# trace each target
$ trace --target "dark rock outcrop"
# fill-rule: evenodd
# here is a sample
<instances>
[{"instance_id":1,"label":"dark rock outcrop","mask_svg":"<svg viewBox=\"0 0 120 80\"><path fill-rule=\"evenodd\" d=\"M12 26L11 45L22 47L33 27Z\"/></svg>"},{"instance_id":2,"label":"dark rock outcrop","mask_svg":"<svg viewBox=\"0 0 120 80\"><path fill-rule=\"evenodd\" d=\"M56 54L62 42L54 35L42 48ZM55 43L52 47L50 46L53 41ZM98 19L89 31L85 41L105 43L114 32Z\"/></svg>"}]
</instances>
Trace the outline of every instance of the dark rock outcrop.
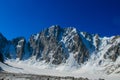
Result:
<instances>
[{"instance_id":1,"label":"dark rock outcrop","mask_svg":"<svg viewBox=\"0 0 120 80\"><path fill-rule=\"evenodd\" d=\"M72 53L76 56L74 56L77 62L80 64L87 60L89 56L89 53L76 30L73 29L75 28L68 28L62 29L58 26L53 26L45 30L38 34L34 35L33 34L30 38L30 45L32 49L32 55L36 55L38 60L38 58L41 60L45 60L47 62L51 62L53 64L57 65L63 62L66 62L66 60L69 56L69 53Z\"/></svg>"},{"instance_id":2,"label":"dark rock outcrop","mask_svg":"<svg viewBox=\"0 0 120 80\"><path fill-rule=\"evenodd\" d=\"M12 44L13 44L16 50L17 58L19 58L21 60L25 52L25 49L24 51L25 47L26 41L24 37L19 37L17 38L16 38L12 40Z\"/></svg>"},{"instance_id":3,"label":"dark rock outcrop","mask_svg":"<svg viewBox=\"0 0 120 80\"><path fill-rule=\"evenodd\" d=\"M6 46L8 42L6 38L0 33L0 51Z\"/></svg>"},{"instance_id":4,"label":"dark rock outcrop","mask_svg":"<svg viewBox=\"0 0 120 80\"><path fill-rule=\"evenodd\" d=\"M4 47L5 48L7 46L8 42L6 38L0 33L0 61L3 62L4 60L4 55L3 55L5 51Z\"/></svg>"},{"instance_id":5,"label":"dark rock outcrop","mask_svg":"<svg viewBox=\"0 0 120 80\"><path fill-rule=\"evenodd\" d=\"M116 61L117 57L120 56L120 43L114 46L110 47L104 56L105 59L108 58L112 60L112 61Z\"/></svg>"},{"instance_id":6,"label":"dark rock outcrop","mask_svg":"<svg viewBox=\"0 0 120 80\"><path fill-rule=\"evenodd\" d=\"M99 35L97 34L95 35L95 39L96 47L95 45L97 51L99 48L100 42Z\"/></svg>"},{"instance_id":7,"label":"dark rock outcrop","mask_svg":"<svg viewBox=\"0 0 120 80\"><path fill-rule=\"evenodd\" d=\"M79 34L75 28L66 28L64 31L63 36L64 38L62 39L66 42L64 44L68 50L68 54L71 53L75 54L74 55L74 57L78 64L84 63L86 60L87 62L87 60L89 57L89 52L86 47L82 40L82 39Z\"/></svg>"},{"instance_id":8,"label":"dark rock outcrop","mask_svg":"<svg viewBox=\"0 0 120 80\"><path fill-rule=\"evenodd\" d=\"M0 62L4 62L4 58L2 53L0 51Z\"/></svg>"},{"instance_id":9,"label":"dark rock outcrop","mask_svg":"<svg viewBox=\"0 0 120 80\"><path fill-rule=\"evenodd\" d=\"M58 64L60 64L66 57L65 53L64 52L64 47L63 49L61 44L59 44L59 39L61 31L60 27L59 26L55 26L53 27L52 27L41 32L41 33L34 35L33 34L30 38L30 45L32 48L32 55L36 55L36 58L41 60L45 60L46 62L50 62L57 65Z\"/></svg>"}]
</instances>

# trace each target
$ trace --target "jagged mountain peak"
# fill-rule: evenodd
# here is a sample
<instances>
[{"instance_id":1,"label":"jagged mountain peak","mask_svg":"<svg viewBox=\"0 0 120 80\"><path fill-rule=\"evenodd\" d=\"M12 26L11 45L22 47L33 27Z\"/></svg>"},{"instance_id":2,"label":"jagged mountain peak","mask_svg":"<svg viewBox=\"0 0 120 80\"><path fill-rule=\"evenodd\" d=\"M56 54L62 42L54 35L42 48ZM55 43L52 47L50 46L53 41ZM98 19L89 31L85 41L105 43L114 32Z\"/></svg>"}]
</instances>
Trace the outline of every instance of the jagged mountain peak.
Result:
<instances>
[{"instance_id":1,"label":"jagged mountain peak","mask_svg":"<svg viewBox=\"0 0 120 80\"><path fill-rule=\"evenodd\" d=\"M10 41L7 41L7 40L4 36L0 35L0 45L4 45L2 46L0 46L0 54L1 52L4 57L4 60L17 59L19 59L19 61L23 61L24 63L24 60L28 61L29 63L33 63L33 61L35 65L38 62L54 66L59 66L64 64L64 68L70 66L69 68L74 67L79 67L83 65L91 65L102 66L106 65L106 67L105 68L112 65L115 67L119 65L119 63L113 65L112 63L118 62L118 61L120 54L120 36L105 37L101 37L97 34L92 34L85 32L81 32L75 28L73 27L61 28L60 26L56 25L55 26L51 26L51 27L44 30L36 34L31 35L29 41L27 42L24 37L18 37ZM108 73L110 73L109 71L108 69ZM0 59L3 60L3 58ZM109 61L109 65L108 63ZM117 68L118 70L118 67Z\"/></svg>"},{"instance_id":2,"label":"jagged mountain peak","mask_svg":"<svg viewBox=\"0 0 120 80\"><path fill-rule=\"evenodd\" d=\"M83 43L82 45L81 39L75 28L70 27L68 28L63 28L65 29L58 27L60 26L53 26L43 31L36 35L32 36L31 35L30 41L31 47L35 50L37 49L37 51L32 51L34 52L31 54L38 56L36 57L41 56L41 59L48 61L46 62L51 62L51 59L54 58L52 62L54 64L59 64L63 62L65 62L68 57L70 52L72 52L77 53L75 52L78 51L79 51L78 54L76 54L76 58L80 64L80 62L84 62L84 59L82 59L80 60L77 56L79 53L80 52L77 48L81 46L82 46L85 48L81 48L80 50L84 50L85 52L88 51L83 49L87 49L85 47ZM39 46L43 47L41 48L41 50ZM53 57L50 57L51 56Z\"/></svg>"}]
</instances>

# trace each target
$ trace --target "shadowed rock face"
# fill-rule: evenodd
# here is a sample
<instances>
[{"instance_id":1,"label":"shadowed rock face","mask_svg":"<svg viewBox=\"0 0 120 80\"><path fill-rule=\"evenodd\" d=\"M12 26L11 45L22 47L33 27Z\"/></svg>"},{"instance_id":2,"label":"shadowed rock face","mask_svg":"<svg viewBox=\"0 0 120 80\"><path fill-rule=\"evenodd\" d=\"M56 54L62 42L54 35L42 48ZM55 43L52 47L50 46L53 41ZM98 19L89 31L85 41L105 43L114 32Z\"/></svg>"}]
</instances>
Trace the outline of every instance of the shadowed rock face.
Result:
<instances>
[{"instance_id":1,"label":"shadowed rock face","mask_svg":"<svg viewBox=\"0 0 120 80\"><path fill-rule=\"evenodd\" d=\"M4 62L4 58L2 53L0 53L0 62Z\"/></svg>"},{"instance_id":2,"label":"shadowed rock face","mask_svg":"<svg viewBox=\"0 0 120 80\"><path fill-rule=\"evenodd\" d=\"M4 55L3 57L4 49L8 43L7 39L0 33L0 61L3 62L4 60Z\"/></svg>"},{"instance_id":3,"label":"shadowed rock face","mask_svg":"<svg viewBox=\"0 0 120 80\"><path fill-rule=\"evenodd\" d=\"M80 35L75 28L67 28L64 30L63 37L64 37L63 40L64 41L66 42L64 44L68 50L68 53L73 53L74 55L74 57L78 64L84 63L89 57L89 53L81 38Z\"/></svg>"},{"instance_id":4,"label":"shadowed rock face","mask_svg":"<svg viewBox=\"0 0 120 80\"><path fill-rule=\"evenodd\" d=\"M114 63L116 60L120 55L120 43L117 43L116 40L120 38L120 36L113 36L115 37L111 40L111 44L115 44L113 45L107 50L106 54L104 54L104 58L107 59L108 58L112 60Z\"/></svg>"},{"instance_id":5,"label":"shadowed rock face","mask_svg":"<svg viewBox=\"0 0 120 80\"><path fill-rule=\"evenodd\" d=\"M120 56L120 44L110 47L104 56L105 60L107 58L112 59L112 61L117 61L115 60L119 57L117 56Z\"/></svg>"},{"instance_id":6,"label":"shadowed rock face","mask_svg":"<svg viewBox=\"0 0 120 80\"><path fill-rule=\"evenodd\" d=\"M74 31L74 28L61 29L59 26L54 26L47 29L36 35L32 35L30 38L30 45L32 48L32 55L36 55L38 59L43 60L45 60L47 62L52 62L52 64L56 64L57 65L63 63L61 62L66 62L66 60L69 56L69 53L74 53L75 56L74 56L76 60L79 64L84 62L89 56L88 52L79 35L75 29ZM37 40L36 38L37 36Z\"/></svg>"},{"instance_id":7,"label":"shadowed rock face","mask_svg":"<svg viewBox=\"0 0 120 80\"><path fill-rule=\"evenodd\" d=\"M59 46L59 41L58 39L60 35L59 33L61 32L60 27L56 26L54 27L50 27L52 28L47 29L36 35L32 35L30 38L30 45L32 49L32 55L36 55L36 58L40 60L45 60L47 62L52 62L54 64L60 64L66 57L65 52L64 54L64 50L60 44ZM53 61L52 59L53 57Z\"/></svg>"},{"instance_id":8,"label":"shadowed rock face","mask_svg":"<svg viewBox=\"0 0 120 80\"><path fill-rule=\"evenodd\" d=\"M96 49L97 51L99 49L100 41L98 33L97 35L96 33L95 37Z\"/></svg>"},{"instance_id":9,"label":"shadowed rock face","mask_svg":"<svg viewBox=\"0 0 120 80\"><path fill-rule=\"evenodd\" d=\"M0 33L0 50L6 46L8 42L6 38Z\"/></svg>"},{"instance_id":10,"label":"shadowed rock face","mask_svg":"<svg viewBox=\"0 0 120 80\"><path fill-rule=\"evenodd\" d=\"M16 50L17 58L19 58L21 60L25 52L24 50L26 42L25 38L23 37L20 37L13 39L11 44L14 45L14 46Z\"/></svg>"}]
</instances>

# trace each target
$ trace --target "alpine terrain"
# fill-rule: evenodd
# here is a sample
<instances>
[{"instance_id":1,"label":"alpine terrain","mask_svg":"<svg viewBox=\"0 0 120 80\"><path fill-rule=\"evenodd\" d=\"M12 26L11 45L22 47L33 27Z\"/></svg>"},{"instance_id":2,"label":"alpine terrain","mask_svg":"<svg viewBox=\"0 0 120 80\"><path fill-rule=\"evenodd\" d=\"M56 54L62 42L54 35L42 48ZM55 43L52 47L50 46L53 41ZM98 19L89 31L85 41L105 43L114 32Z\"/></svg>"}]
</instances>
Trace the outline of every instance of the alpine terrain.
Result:
<instances>
[{"instance_id":1,"label":"alpine terrain","mask_svg":"<svg viewBox=\"0 0 120 80\"><path fill-rule=\"evenodd\" d=\"M63 28L57 25L56 25L39 32L41 33L34 34L30 36L29 40L27 40L23 37L19 37L15 38L12 40L7 40L0 32L0 70L2 74L2 72L11 73L15 73L37 75L46 75L53 76L66 77L68 76L78 78L80 77L87 78L89 79L79 79L77 80L86 80L90 79L91 80L98 80L96 79L103 80L101 79L110 80L120 80L120 37L119 35L110 37L101 37L97 34L90 34L86 32L81 32L77 30L77 29L73 27ZM46 80L44 79L39 79L42 80Z\"/></svg>"}]
</instances>

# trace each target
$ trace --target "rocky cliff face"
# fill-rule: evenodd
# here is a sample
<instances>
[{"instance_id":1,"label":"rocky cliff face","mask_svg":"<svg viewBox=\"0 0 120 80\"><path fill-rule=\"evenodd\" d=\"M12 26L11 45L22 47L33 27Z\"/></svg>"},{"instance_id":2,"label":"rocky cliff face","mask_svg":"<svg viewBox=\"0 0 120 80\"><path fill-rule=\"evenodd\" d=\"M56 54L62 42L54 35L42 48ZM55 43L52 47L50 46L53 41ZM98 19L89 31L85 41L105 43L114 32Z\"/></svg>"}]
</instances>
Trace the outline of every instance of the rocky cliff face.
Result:
<instances>
[{"instance_id":1,"label":"rocky cliff face","mask_svg":"<svg viewBox=\"0 0 120 80\"><path fill-rule=\"evenodd\" d=\"M21 60L30 58L34 56L36 60L41 61L45 61L46 63L50 63L56 65L58 65L62 63L66 63L66 62L70 56L72 53L72 55L76 62L80 65L85 62L88 61L93 53L98 54L99 52L99 54L103 53L103 59L111 59L114 63L120 54L120 36L116 36L109 38L102 38L97 34L91 34L84 32L80 32L74 28L70 27L66 28L59 28L61 27L56 25L42 31L40 33L31 35L31 36L28 42L27 43L24 37L19 37L9 41L1 34L0 35L0 54L1 52L0 61L4 62L2 61L4 60L14 58L14 59L18 58Z\"/></svg>"},{"instance_id":2,"label":"rocky cliff face","mask_svg":"<svg viewBox=\"0 0 120 80\"><path fill-rule=\"evenodd\" d=\"M68 58L70 53L72 54L73 52L74 56L74 57L79 64L84 62L89 57L89 53L87 49L86 48L86 47L82 41L82 40L77 32L74 28L70 28L62 29L58 26L53 26L39 33L40 34L32 35L30 38L30 46L32 49L32 55L36 55L36 58L40 60L44 60L49 63L50 61L53 64L59 65L57 64L65 63Z\"/></svg>"},{"instance_id":3,"label":"rocky cliff face","mask_svg":"<svg viewBox=\"0 0 120 80\"><path fill-rule=\"evenodd\" d=\"M8 43L7 39L0 33L0 61L3 62L4 61L4 57L2 53L6 52L4 50L4 49L7 45Z\"/></svg>"},{"instance_id":4,"label":"rocky cliff face","mask_svg":"<svg viewBox=\"0 0 120 80\"><path fill-rule=\"evenodd\" d=\"M119 42L120 36L116 36L111 39L111 43L109 43L114 45L110 46L106 53L105 55L104 53L104 57L105 59L108 58L112 60L112 61L116 61L116 60L120 55L120 43Z\"/></svg>"},{"instance_id":5,"label":"rocky cliff face","mask_svg":"<svg viewBox=\"0 0 120 80\"><path fill-rule=\"evenodd\" d=\"M16 53L16 57L20 59L21 60L22 59L25 52L24 48L25 50L25 46L26 42L24 37L19 37L12 40L12 45L14 45Z\"/></svg>"}]
</instances>

